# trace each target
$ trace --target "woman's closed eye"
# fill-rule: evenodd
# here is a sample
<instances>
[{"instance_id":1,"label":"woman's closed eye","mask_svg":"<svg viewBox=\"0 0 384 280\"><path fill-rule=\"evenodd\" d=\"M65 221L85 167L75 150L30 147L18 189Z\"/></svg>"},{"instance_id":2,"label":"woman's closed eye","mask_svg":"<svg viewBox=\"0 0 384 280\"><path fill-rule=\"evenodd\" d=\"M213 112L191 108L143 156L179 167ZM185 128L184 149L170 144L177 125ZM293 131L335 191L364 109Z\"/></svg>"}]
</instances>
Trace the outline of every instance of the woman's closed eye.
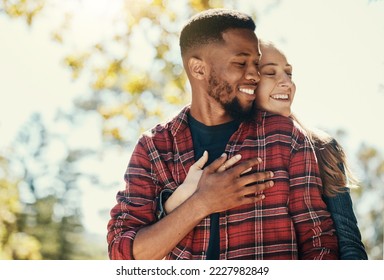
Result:
<instances>
[{"instance_id":1,"label":"woman's closed eye","mask_svg":"<svg viewBox=\"0 0 384 280\"><path fill-rule=\"evenodd\" d=\"M276 72L272 72L271 71L267 72L262 72L261 75L272 76L273 76L277 73Z\"/></svg>"}]
</instances>

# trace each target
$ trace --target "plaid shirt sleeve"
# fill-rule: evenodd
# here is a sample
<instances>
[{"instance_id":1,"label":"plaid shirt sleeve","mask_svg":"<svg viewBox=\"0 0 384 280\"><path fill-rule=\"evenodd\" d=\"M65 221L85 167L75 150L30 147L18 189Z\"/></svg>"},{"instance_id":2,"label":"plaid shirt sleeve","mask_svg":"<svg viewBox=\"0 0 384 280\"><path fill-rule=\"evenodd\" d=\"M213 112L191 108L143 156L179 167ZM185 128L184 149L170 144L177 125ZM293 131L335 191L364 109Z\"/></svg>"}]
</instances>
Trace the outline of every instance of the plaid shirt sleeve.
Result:
<instances>
[{"instance_id":1,"label":"plaid shirt sleeve","mask_svg":"<svg viewBox=\"0 0 384 280\"><path fill-rule=\"evenodd\" d=\"M117 204L111 209L111 218L108 224L108 232L107 237L108 247L108 251L110 259L122 259L129 260L134 259L132 249L133 245L133 241L139 229L144 226L155 222L156 218L155 212L156 212L155 198L159 192L159 188L155 183L148 152L145 143L144 137L139 141L134 150L125 175L126 189L117 193Z\"/></svg>"},{"instance_id":2,"label":"plaid shirt sleeve","mask_svg":"<svg viewBox=\"0 0 384 280\"><path fill-rule=\"evenodd\" d=\"M296 229L299 253L299 259L338 259L338 254L337 239L330 214L326 210L326 206L321 197L320 189L322 185L319 173L317 162L312 145L307 137L304 137L302 132L296 127L293 128L293 147L289 169L290 175L290 188L289 207Z\"/></svg>"}]
</instances>

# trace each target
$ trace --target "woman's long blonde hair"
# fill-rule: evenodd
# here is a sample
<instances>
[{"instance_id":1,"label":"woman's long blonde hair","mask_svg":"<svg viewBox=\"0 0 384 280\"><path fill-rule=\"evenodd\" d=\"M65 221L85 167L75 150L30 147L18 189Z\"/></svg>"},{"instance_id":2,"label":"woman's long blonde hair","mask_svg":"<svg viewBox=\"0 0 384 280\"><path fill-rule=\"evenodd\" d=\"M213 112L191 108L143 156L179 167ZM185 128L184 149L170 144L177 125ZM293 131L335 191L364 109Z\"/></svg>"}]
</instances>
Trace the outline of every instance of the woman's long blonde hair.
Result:
<instances>
[{"instance_id":1,"label":"woman's long blonde hair","mask_svg":"<svg viewBox=\"0 0 384 280\"><path fill-rule=\"evenodd\" d=\"M348 190L348 188L357 187L358 180L356 178L349 167L344 149L341 146L334 138L324 132L316 131L307 128L292 114L290 117L300 125L307 134L314 148L318 162L319 170L323 185L322 193L326 196L331 197Z\"/></svg>"}]
</instances>

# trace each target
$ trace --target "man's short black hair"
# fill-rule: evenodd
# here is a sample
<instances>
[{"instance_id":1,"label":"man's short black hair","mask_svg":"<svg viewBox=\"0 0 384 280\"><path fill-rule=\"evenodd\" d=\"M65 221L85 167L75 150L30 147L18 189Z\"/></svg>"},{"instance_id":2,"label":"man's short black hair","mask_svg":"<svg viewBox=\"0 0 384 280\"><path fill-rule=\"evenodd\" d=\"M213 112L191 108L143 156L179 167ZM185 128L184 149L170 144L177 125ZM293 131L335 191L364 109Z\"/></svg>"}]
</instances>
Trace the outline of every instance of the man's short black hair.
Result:
<instances>
[{"instance_id":1,"label":"man's short black hair","mask_svg":"<svg viewBox=\"0 0 384 280\"><path fill-rule=\"evenodd\" d=\"M254 31L256 27L255 23L249 15L235 10L221 9L210 9L197 14L192 17L182 29L179 42L181 50L181 54L183 55L190 49L199 45L223 41L222 33L233 28L242 28Z\"/></svg>"}]
</instances>

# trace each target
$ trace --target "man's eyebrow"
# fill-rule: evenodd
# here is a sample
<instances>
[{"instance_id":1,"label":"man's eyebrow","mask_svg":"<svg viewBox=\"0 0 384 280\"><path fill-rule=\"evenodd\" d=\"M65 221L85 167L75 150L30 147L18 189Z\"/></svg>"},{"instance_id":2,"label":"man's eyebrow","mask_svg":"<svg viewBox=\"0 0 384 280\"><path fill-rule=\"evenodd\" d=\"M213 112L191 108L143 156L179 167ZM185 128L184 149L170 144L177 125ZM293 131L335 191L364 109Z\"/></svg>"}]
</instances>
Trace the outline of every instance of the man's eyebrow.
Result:
<instances>
[{"instance_id":1,"label":"man's eyebrow","mask_svg":"<svg viewBox=\"0 0 384 280\"><path fill-rule=\"evenodd\" d=\"M246 52L238 52L240 53L236 53L235 56L244 56L248 57L252 55L251 54ZM261 55L259 52L258 56L260 57Z\"/></svg>"},{"instance_id":2,"label":"man's eyebrow","mask_svg":"<svg viewBox=\"0 0 384 280\"><path fill-rule=\"evenodd\" d=\"M241 53L236 53L235 56L248 56L246 57L250 56L250 54L245 52L239 52Z\"/></svg>"}]
</instances>

